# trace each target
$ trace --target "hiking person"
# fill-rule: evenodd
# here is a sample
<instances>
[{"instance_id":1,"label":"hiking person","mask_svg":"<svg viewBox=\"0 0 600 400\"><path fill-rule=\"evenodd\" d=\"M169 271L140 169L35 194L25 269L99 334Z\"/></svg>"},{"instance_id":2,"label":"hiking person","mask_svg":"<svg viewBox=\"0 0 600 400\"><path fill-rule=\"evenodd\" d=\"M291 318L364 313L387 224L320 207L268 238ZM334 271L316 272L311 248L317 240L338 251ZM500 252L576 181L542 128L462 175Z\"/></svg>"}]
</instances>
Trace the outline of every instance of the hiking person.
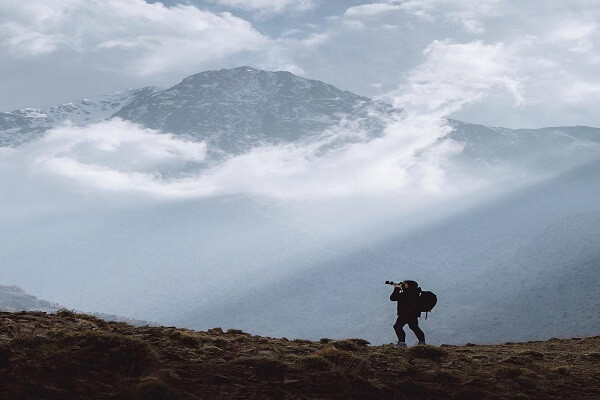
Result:
<instances>
[{"instance_id":1,"label":"hiking person","mask_svg":"<svg viewBox=\"0 0 600 400\"><path fill-rule=\"evenodd\" d=\"M421 315L421 313L418 302L420 289L416 281L407 280L394 285L394 289L389 300L397 302L397 319L393 327L398 339L397 345L400 347L407 347L405 340L406 335L403 329L404 325L408 324L409 328L414 332L418 340L417 344L421 345L425 343L425 336L423 331L419 328L418 319Z\"/></svg>"}]
</instances>

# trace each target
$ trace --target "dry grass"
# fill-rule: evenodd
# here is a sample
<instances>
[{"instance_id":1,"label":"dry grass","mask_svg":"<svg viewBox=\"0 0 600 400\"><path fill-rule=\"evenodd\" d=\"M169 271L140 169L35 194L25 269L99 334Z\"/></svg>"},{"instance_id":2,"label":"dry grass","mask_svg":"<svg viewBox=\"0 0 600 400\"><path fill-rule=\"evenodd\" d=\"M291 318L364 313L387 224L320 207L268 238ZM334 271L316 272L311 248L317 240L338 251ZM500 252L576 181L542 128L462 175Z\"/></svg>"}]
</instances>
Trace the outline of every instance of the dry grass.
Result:
<instances>
[{"instance_id":1,"label":"dry grass","mask_svg":"<svg viewBox=\"0 0 600 400\"><path fill-rule=\"evenodd\" d=\"M62 310L55 314L31 313L0 313L0 399L143 399L147 400L242 399L478 399L600 399L600 337L576 339L554 339L544 342L512 343L493 346L418 346L403 350L391 345L371 346L363 339L334 340L325 338L317 341L262 338L232 329L224 332L219 327L203 332L165 327L134 327L124 323L106 322L92 316Z\"/></svg>"}]
</instances>

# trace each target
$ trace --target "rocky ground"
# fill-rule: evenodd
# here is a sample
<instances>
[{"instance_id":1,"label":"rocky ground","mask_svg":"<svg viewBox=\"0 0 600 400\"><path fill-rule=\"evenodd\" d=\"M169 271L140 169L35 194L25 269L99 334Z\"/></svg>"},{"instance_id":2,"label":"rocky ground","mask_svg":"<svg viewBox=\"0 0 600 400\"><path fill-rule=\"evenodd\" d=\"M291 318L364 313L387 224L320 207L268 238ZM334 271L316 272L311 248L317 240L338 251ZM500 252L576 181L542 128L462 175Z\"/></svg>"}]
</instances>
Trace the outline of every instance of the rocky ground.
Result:
<instances>
[{"instance_id":1,"label":"rocky ground","mask_svg":"<svg viewBox=\"0 0 600 400\"><path fill-rule=\"evenodd\" d=\"M167 327L136 327L120 322L107 322L92 316L65 311L52 314L38 312L0 313L0 396L4 399L294 399L600 399L600 336L569 339L552 339L543 342L509 343L500 345L420 346L402 349L390 345L370 346L362 339L308 341L254 336L237 330L222 331L219 327L203 332Z\"/></svg>"}]
</instances>

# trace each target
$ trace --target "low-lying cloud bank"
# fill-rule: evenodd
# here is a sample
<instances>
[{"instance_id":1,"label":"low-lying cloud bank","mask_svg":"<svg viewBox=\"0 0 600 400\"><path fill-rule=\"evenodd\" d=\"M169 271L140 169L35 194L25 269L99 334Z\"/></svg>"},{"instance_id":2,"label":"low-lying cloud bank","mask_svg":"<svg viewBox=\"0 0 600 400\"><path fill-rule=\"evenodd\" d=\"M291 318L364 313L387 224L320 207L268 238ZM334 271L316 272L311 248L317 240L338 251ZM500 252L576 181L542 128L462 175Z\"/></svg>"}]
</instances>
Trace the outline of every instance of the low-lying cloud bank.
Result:
<instances>
[{"instance_id":1,"label":"low-lying cloud bank","mask_svg":"<svg viewBox=\"0 0 600 400\"><path fill-rule=\"evenodd\" d=\"M427 61L412 72L398 90L385 96L403 113L386 117L387 128L381 137L371 138L355 124L345 122L308 142L262 146L218 163L207 161L205 143L191 142L118 119L114 119L87 126L64 125L49 131L42 140L6 153L2 156L4 165L12 165L13 173L26 173L25 179L58 179L64 184L69 182L86 191L130 192L143 193L158 197L179 199L234 195L247 195L289 200L315 200L348 197L393 198L405 205L416 204L469 192L486 184L481 176L454 173L449 159L462 151L461 145L445 137L451 130L445 118L466 105L480 100L493 90L505 90L519 102L519 82L507 66L503 46L477 42L462 44L435 42L426 50ZM463 53L464 57L448 56L457 52ZM21 165L17 172L13 165Z\"/></svg>"}]
</instances>

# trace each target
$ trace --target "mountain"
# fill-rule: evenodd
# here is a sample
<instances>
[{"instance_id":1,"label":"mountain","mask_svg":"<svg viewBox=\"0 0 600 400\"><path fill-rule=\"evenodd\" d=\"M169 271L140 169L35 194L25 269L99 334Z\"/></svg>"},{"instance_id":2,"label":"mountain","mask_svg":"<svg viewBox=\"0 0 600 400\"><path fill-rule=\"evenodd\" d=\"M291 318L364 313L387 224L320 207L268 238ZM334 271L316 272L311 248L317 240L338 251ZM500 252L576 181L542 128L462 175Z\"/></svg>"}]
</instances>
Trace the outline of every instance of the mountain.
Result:
<instances>
[{"instance_id":1,"label":"mountain","mask_svg":"<svg viewBox=\"0 0 600 400\"><path fill-rule=\"evenodd\" d=\"M263 143L291 142L309 138L339 124L344 117L355 120L368 119L367 127L376 134L383 129L383 123L369 113L392 113L394 109L390 105L338 89L321 81L305 79L286 71L271 72L245 67L204 72L187 77L177 85L146 97L136 99L113 115L141 124L147 127L188 136L201 140L205 140L214 147L225 153L239 153Z\"/></svg>"},{"instance_id":2,"label":"mountain","mask_svg":"<svg viewBox=\"0 0 600 400\"><path fill-rule=\"evenodd\" d=\"M384 102L377 101L342 90L320 81L303 78L286 71L266 71L245 66L236 68L202 72L188 77L172 87L163 90L153 87L125 91L42 109L24 109L0 114L0 146L15 146L38 138L45 131L68 120L76 124L87 124L114 116L138 123L146 127L175 134L195 141L207 141L210 155L218 156L238 154L264 144L299 142L308 142L327 130L332 134L361 131L365 136L339 135L342 145L357 140L370 140L381 135L391 119L402 118L403 112ZM512 129L471 124L449 119L448 123L454 130L445 139L452 139L465 149L454 157L454 162L469 173L505 172L509 176L515 173L509 166L518 165L518 169L537 173L567 169L576 164L591 160L600 153L600 129L587 127L561 127L534 129Z\"/></svg>"},{"instance_id":3,"label":"mountain","mask_svg":"<svg viewBox=\"0 0 600 400\"><path fill-rule=\"evenodd\" d=\"M370 346L367 340L355 339L309 341L255 336L236 329L224 331L220 328L198 331L165 327L135 327L122 323L106 322L88 315L64 312L53 315L30 313L0 313L0 397L8 399L162 399L177 400L214 399L386 399L394 400L465 399L596 399L600 396L599 363L600 336L485 346L472 345L435 347L424 345L401 349L392 345Z\"/></svg>"},{"instance_id":4,"label":"mountain","mask_svg":"<svg viewBox=\"0 0 600 400\"><path fill-rule=\"evenodd\" d=\"M114 93L83 99L45 108L27 108L6 112L0 112L0 147L14 147L40 138L44 132L68 121L76 125L83 125L100 121L108 118L125 105L137 98L146 96L158 90L153 86L139 89L122 90Z\"/></svg>"}]
</instances>

